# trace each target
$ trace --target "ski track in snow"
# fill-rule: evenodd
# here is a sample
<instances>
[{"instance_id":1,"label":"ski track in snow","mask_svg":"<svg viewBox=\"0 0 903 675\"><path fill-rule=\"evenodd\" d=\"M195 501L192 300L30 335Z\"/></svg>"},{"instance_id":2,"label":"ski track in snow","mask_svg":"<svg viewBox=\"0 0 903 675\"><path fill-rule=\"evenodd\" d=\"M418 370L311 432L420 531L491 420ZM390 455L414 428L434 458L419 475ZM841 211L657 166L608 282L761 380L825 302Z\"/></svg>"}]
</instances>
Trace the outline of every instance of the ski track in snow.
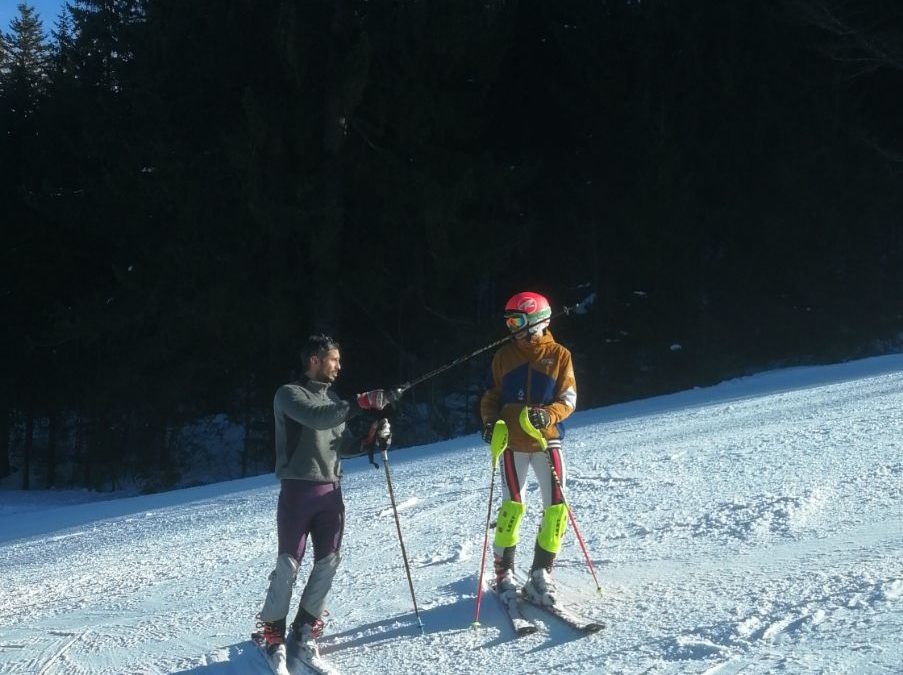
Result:
<instances>
[{"instance_id":1,"label":"ski track in snow","mask_svg":"<svg viewBox=\"0 0 903 675\"><path fill-rule=\"evenodd\" d=\"M488 451L476 436L391 453L391 472L424 635L417 625L382 470L376 471L362 459L346 462L347 527L321 652L345 673L903 673L903 431L903 357L882 357L846 369L848 375L792 388L792 379L770 392L752 377L748 394L736 387L724 398L695 403L693 393L575 414L566 440L567 494L605 594L599 599L574 533L568 533L556 570L565 598L609 626L596 636L581 636L535 608L524 611L542 626L537 634L517 639L496 599L484 594L478 630L472 628L490 479ZM0 674L208 673L216 675L270 672L249 639L275 556L276 481L272 476L236 481L168 500L135 499L133 512L124 513L121 500L90 505L93 518L68 519L81 504L17 512L0 507ZM538 490L531 476L517 563L527 566L541 512ZM1 534L24 518L31 519L38 534L8 539ZM53 529L54 518L83 524ZM303 582L310 570L309 554L298 577ZM494 512L500 498L500 476L496 476Z\"/></svg>"}]
</instances>

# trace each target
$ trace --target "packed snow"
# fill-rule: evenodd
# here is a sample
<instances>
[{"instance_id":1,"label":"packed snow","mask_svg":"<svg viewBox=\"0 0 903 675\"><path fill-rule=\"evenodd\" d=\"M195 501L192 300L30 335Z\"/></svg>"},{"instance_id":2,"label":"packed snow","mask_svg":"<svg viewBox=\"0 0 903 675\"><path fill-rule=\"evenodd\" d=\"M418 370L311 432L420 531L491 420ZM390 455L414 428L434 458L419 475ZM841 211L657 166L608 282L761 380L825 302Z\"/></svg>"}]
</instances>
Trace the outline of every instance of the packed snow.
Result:
<instances>
[{"instance_id":1,"label":"packed snow","mask_svg":"<svg viewBox=\"0 0 903 675\"><path fill-rule=\"evenodd\" d=\"M435 673L902 673L903 655L903 355L893 355L831 366L774 371L703 389L576 413L570 420L564 452L569 466L566 494L604 591L599 597L582 550L569 530L554 574L568 599L608 627L588 637L533 608L525 611L540 622L540 632L518 639L495 597L484 594L477 629L473 625L491 473L488 449L476 435L389 453L391 475L424 635L415 616L384 473L358 458L345 463L346 535L321 651L343 674ZM0 673L94 673L267 674L270 669L249 639L275 557L276 478L263 476L148 496L87 502L88 493L0 493ZM531 477L517 563L527 566L540 513L538 488ZM304 560L297 591L311 565Z\"/></svg>"}]
</instances>

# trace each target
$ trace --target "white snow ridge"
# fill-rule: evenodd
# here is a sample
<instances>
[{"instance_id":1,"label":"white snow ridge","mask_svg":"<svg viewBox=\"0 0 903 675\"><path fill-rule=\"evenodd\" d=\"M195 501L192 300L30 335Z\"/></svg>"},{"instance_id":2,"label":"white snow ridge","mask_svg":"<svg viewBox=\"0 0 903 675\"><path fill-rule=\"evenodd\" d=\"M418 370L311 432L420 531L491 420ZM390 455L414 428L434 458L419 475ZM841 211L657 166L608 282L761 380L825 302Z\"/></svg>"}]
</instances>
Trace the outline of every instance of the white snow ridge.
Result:
<instances>
[{"instance_id":1,"label":"white snow ridge","mask_svg":"<svg viewBox=\"0 0 903 675\"><path fill-rule=\"evenodd\" d=\"M392 479L424 635L417 624L383 474L362 459L346 462L347 530L320 652L344 674L553 673L903 673L903 356L888 356L835 366L777 371L684 393L577 413L571 418L565 444L568 472L567 495L604 592L599 598L583 553L569 527L555 573L565 599L608 627L587 637L537 610L524 610L541 628L533 635L517 638L495 597L483 593L478 628L473 626L490 482L489 451L477 435L391 452ZM249 640L275 557L275 478L267 476L142 497L87 503L66 494L0 492L0 673L36 675L149 673L266 675L270 670ZM531 478L517 561L521 569L528 564L540 513L538 492ZM305 559L298 579L305 579L312 561Z\"/></svg>"}]
</instances>

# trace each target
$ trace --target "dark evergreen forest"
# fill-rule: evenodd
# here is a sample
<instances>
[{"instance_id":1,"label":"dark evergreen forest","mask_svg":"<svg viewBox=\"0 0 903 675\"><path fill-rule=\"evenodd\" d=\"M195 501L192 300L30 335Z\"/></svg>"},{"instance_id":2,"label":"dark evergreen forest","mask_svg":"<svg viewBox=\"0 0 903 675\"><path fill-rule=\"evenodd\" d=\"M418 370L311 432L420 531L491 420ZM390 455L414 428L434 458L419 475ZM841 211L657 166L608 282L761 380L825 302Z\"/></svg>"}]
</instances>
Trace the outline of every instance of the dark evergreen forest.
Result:
<instances>
[{"instance_id":1,"label":"dark evergreen forest","mask_svg":"<svg viewBox=\"0 0 903 675\"><path fill-rule=\"evenodd\" d=\"M298 375L298 348L309 333L326 331L344 346L340 394L406 382L506 335L501 308L517 290L541 291L558 309L596 291L591 312L554 321L551 331L574 352L581 409L683 389L780 366L828 362L898 350L903 344L903 4L895 0L308 0L76 0L57 17L40 17L24 4L0 42L0 295L4 325L0 340L0 470L24 488L80 485L108 491L130 481L152 491L180 483L186 460L183 429L218 414L245 430L235 476L271 470L272 396L277 386ZM487 352L408 391L395 414L396 447L477 431L477 403L491 353Z\"/></svg>"}]
</instances>

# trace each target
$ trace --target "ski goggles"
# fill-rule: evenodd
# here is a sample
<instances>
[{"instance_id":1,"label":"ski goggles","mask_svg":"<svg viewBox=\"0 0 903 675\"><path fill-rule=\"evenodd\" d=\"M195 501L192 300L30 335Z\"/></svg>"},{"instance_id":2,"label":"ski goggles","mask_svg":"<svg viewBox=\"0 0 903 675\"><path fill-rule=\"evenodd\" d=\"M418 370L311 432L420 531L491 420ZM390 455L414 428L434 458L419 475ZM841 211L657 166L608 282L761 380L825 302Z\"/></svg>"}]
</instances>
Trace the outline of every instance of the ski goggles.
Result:
<instances>
[{"instance_id":1,"label":"ski goggles","mask_svg":"<svg viewBox=\"0 0 903 675\"><path fill-rule=\"evenodd\" d=\"M505 316L506 325L511 332L517 331L527 326L528 322L528 317L525 313L518 312L514 313L506 313Z\"/></svg>"}]
</instances>

